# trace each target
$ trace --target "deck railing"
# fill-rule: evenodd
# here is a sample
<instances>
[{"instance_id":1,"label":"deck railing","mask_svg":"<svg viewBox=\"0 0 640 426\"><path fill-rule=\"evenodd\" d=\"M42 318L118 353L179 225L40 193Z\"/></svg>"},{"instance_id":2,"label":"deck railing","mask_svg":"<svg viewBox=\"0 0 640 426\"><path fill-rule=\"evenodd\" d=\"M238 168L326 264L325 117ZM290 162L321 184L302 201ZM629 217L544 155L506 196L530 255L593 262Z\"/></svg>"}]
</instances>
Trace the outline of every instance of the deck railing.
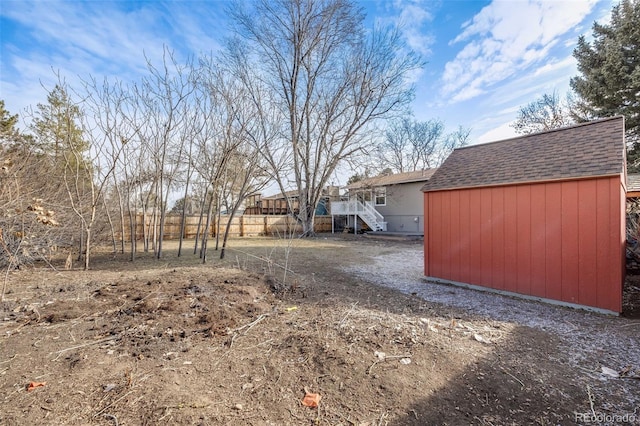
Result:
<instances>
[{"instance_id":1,"label":"deck railing","mask_svg":"<svg viewBox=\"0 0 640 426\"><path fill-rule=\"evenodd\" d=\"M384 216L377 211L371 202L366 202L364 203L358 200L348 200L350 201L336 202L331 202L331 215L357 215L372 229L377 231L378 230L386 231L386 222L384 222Z\"/></svg>"}]
</instances>

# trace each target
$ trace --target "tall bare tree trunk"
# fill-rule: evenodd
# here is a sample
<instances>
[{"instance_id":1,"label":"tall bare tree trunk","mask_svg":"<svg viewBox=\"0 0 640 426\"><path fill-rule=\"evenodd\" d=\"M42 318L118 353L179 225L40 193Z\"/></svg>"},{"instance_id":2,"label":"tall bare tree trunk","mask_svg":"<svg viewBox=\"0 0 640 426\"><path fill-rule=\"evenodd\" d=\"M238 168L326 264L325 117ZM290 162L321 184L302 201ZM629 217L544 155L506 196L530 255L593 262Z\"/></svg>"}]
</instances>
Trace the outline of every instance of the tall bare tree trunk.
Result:
<instances>
[{"instance_id":1,"label":"tall bare tree trunk","mask_svg":"<svg viewBox=\"0 0 640 426\"><path fill-rule=\"evenodd\" d=\"M131 241L130 242L130 261L134 261L136 256L137 244L137 218L138 216L130 207L128 213L129 218L130 236ZM144 222L143 227L144 229ZM124 239L124 232L123 237Z\"/></svg>"},{"instance_id":2,"label":"tall bare tree trunk","mask_svg":"<svg viewBox=\"0 0 640 426\"><path fill-rule=\"evenodd\" d=\"M147 207L143 206L142 217L142 233L143 245L143 249L145 253L149 251L149 236L150 228L151 227L147 228L147 217L146 208Z\"/></svg>"},{"instance_id":3,"label":"tall bare tree trunk","mask_svg":"<svg viewBox=\"0 0 640 426\"><path fill-rule=\"evenodd\" d=\"M218 203L217 215L216 232L216 239L215 250L217 251L219 248L219 242L220 238L219 238L221 227L221 213L222 209L220 207L221 204L219 200ZM231 222L231 218L229 218L229 220L227 224L227 229Z\"/></svg>"},{"instance_id":4,"label":"tall bare tree trunk","mask_svg":"<svg viewBox=\"0 0 640 426\"><path fill-rule=\"evenodd\" d=\"M114 177L114 181L116 181L115 187L118 198L118 202L120 221L120 231L121 235L120 242L120 251L123 255L125 252L125 224L124 219L125 221L124 204L121 192L120 187L117 183L117 181Z\"/></svg>"},{"instance_id":5,"label":"tall bare tree trunk","mask_svg":"<svg viewBox=\"0 0 640 426\"><path fill-rule=\"evenodd\" d=\"M105 198L103 196L103 205L105 209L105 213L107 217L108 222L110 229L111 241L112 239L113 254L117 254L117 244L116 239L115 228L112 220L110 211Z\"/></svg>"},{"instance_id":6,"label":"tall bare tree trunk","mask_svg":"<svg viewBox=\"0 0 640 426\"><path fill-rule=\"evenodd\" d=\"M229 219L225 227L224 236L220 253L220 259L224 259L225 255L225 251L232 221L232 220L236 213L242 200L238 202L234 203L234 206L229 216Z\"/></svg>"},{"instance_id":7,"label":"tall bare tree trunk","mask_svg":"<svg viewBox=\"0 0 640 426\"><path fill-rule=\"evenodd\" d=\"M79 251L77 261L79 262L83 260L83 256L82 258L84 247L84 230L81 230L80 235L79 244L79 248L78 246Z\"/></svg>"},{"instance_id":8,"label":"tall bare tree trunk","mask_svg":"<svg viewBox=\"0 0 640 426\"><path fill-rule=\"evenodd\" d=\"M196 230L196 235L194 245L194 250L193 252L194 256L197 252L198 248L198 243L200 236L202 223L205 212L206 202L207 196L207 192L205 189L205 193L202 199L199 218Z\"/></svg>"},{"instance_id":9,"label":"tall bare tree trunk","mask_svg":"<svg viewBox=\"0 0 640 426\"><path fill-rule=\"evenodd\" d=\"M86 251L84 259L84 269L89 271L90 263L91 243L92 231L91 227L89 225L86 230Z\"/></svg>"},{"instance_id":10,"label":"tall bare tree trunk","mask_svg":"<svg viewBox=\"0 0 640 426\"><path fill-rule=\"evenodd\" d=\"M203 264L206 263L207 243L208 243L209 231L213 210L214 200L216 197L212 194L209 204L207 214L206 224L203 232L202 245L201 243L200 256Z\"/></svg>"},{"instance_id":11,"label":"tall bare tree trunk","mask_svg":"<svg viewBox=\"0 0 640 426\"><path fill-rule=\"evenodd\" d=\"M189 188L191 174L190 172L191 168L190 166L191 160L189 157L189 164L188 168L183 201L183 207L181 215L181 220L179 241L178 252L177 256L180 257L182 252L182 247L183 243L186 224L185 225L186 220L187 200Z\"/></svg>"}]
</instances>

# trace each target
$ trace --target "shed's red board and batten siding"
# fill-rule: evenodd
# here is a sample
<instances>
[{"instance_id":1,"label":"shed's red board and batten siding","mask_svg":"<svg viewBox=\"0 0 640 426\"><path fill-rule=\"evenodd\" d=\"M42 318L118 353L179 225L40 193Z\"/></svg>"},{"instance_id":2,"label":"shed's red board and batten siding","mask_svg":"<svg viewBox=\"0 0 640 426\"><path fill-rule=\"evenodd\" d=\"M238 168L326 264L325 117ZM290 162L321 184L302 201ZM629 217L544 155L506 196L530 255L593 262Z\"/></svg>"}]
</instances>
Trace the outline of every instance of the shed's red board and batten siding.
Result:
<instances>
[{"instance_id":1,"label":"shed's red board and batten siding","mask_svg":"<svg viewBox=\"0 0 640 426\"><path fill-rule=\"evenodd\" d=\"M425 275L430 278L482 287L617 312L621 312L625 248L625 180L624 123L621 116L563 129L482 145L477 145L456 150L424 187L425 235Z\"/></svg>"}]
</instances>

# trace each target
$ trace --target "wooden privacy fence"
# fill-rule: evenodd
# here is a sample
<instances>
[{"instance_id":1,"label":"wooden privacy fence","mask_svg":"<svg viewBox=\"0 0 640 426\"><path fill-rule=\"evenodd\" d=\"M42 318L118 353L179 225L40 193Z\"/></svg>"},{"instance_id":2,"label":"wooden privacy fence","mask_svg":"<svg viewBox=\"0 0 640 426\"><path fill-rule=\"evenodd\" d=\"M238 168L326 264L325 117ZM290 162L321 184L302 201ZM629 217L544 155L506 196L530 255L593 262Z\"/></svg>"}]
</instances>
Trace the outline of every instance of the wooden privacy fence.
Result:
<instances>
[{"instance_id":1,"label":"wooden privacy fence","mask_svg":"<svg viewBox=\"0 0 640 426\"><path fill-rule=\"evenodd\" d=\"M231 226L229 232L230 237L289 235L292 231L299 234L302 230L301 225L292 216L260 215L247 215L230 217L223 214L220 218L220 234L224 235L226 225L231 219ZM165 220L164 235L164 240L180 239L181 215L167 215ZM200 216L185 216L184 239L195 239ZM315 233L332 232L332 216L316 216L314 226ZM136 239L141 240L143 236L143 215L139 213L136 217ZM215 236L218 229L218 219L216 215L209 227L209 236ZM151 224L153 220L152 216L147 216L145 225L148 235L153 235L153 230ZM130 240L130 227L128 221L125 225L125 240ZM159 228L159 222L156 226L156 236ZM202 228L206 220L203 219Z\"/></svg>"}]
</instances>

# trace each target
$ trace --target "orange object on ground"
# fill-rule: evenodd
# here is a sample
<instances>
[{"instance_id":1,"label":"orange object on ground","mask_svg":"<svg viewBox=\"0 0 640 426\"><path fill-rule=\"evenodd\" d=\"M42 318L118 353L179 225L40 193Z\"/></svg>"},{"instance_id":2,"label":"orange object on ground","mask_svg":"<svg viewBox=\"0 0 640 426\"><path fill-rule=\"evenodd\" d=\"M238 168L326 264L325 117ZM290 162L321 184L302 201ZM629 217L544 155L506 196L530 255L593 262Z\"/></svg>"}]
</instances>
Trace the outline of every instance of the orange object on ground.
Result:
<instances>
[{"instance_id":1,"label":"orange object on ground","mask_svg":"<svg viewBox=\"0 0 640 426\"><path fill-rule=\"evenodd\" d=\"M303 398L302 403L305 406L314 408L318 406L321 399L321 395L312 393L306 393L305 397Z\"/></svg>"},{"instance_id":2,"label":"orange object on ground","mask_svg":"<svg viewBox=\"0 0 640 426\"><path fill-rule=\"evenodd\" d=\"M27 386L27 391L29 392L35 389L35 388L42 387L46 385L46 382L30 382Z\"/></svg>"}]
</instances>

